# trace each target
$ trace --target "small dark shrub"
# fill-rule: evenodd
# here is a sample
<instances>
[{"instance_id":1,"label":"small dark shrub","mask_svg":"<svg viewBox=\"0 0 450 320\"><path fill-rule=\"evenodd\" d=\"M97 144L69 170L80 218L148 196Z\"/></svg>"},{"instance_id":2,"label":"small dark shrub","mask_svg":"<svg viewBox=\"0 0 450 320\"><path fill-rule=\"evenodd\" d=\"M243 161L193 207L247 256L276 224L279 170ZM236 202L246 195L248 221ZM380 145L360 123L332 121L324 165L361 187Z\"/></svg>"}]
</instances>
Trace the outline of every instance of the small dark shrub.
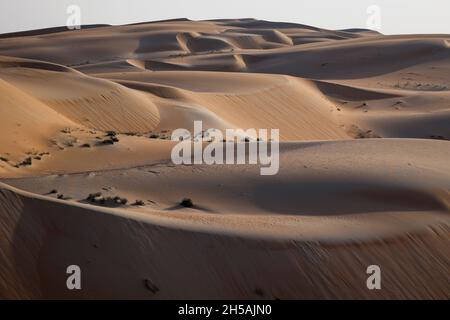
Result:
<instances>
[{"instance_id":1,"label":"small dark shrub","mask_svg":"<svg viewBox=\"0 0 450 320\"><path fill-rule=\"evenodd\" d=\"M149 279L144 279L144 285L146 288L148 290L154 294L156 294L159 290L159 288Z\"/></svg>"},{"instance_id":2,"label":"small dark shrub","mask_svg":"<svg viewBox=\"0 0 450 320\"><path fill-rule=\"evenodd\" d=\"M431 135L430 137L431 139L442 140L447 140L444 136L440 135Z\"/></svg>"},{"instance_id":3,"label":"small dark shrub","mask_svg":"<svg viewBox=\"0 0 450 320\"><path fill-rule=\"evenodd\" d=\"M145 204L143 200L137 200L132 204L135 206L144 206Z\"/></svg>"},{"instance_id":4,"label":"small dark shrub","mask_svg":"<svg viewBox=\"0 0 450 320\"><path fill-rule=\"evenodd\" d=\"M189 207L193 207L193 203L191 199L189 198L184 198L180 203L181 206L191 208Z\"/></svg>"},{"instance_id":5,"label":"small dark shrub","mask_svg":"<svg viewBox=\"0 0 450 320\"><path fill-rule=\"evenodd\" d=\"M25 158L21 163L20 161L19 166L28 166L32 164L32 158L30 157Z\"/></svg>"},{"instance_id":6,"label":"small dark shrub","mask_svg":"<svg viewBox=\"0 0 450 320\"><path fill-rule=\"evenodd\" d=\"M114 142L112 139L106 139L102 141L101 144L107 145L111 145L115 143Z\"/></svg>"},{"instance_id":7,"label":"small dark shrub","mask_svg":"<svg viewBox=\"0 0 450 320\"><path fill-rule=\"evenodd\" d=\"M256 290L255 288L255 294L261 297L264 296L264 292L261 288L257 288Z\"/></svg>"},{"instance_id":8,"label":"small dark shrub","mask_svg":"<svg viewBox=\"0 0 450 320\"><path fill-rule=\"evenodd\" d=\"M95 202L95 198L103 196L102 195L102 193L100 192L95 192L97 193L93 193L89 194L87 198L85 199L92 202Z\"/></svg>"},{"instance_id":9,"label":"small dark shrub","mask_svg":"<svg viewBox=\"0 0 450 320\"><path fill-rule=\"evenodd\" d=\"M107 206L113 207L127 204L128 202L127 198L122 198L118 196L111 197L111 196L106 197L102 196L102 192L98 192L96 193L92 193L85 199L88 201L102 205Z\"/></svg>"}]
</instances>

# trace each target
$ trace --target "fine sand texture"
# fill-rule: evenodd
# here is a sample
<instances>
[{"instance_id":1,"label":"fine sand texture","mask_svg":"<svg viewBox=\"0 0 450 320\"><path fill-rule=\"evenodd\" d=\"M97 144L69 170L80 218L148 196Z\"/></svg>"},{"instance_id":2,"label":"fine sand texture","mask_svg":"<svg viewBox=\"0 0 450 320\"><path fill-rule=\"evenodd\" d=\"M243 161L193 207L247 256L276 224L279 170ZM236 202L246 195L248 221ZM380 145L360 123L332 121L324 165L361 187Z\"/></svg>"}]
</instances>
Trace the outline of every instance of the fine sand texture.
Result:
<instances>
[{"instance_id":1,"label":"fine sand texture","mask_svg":"<svg viewBox=\"0 0 450 320\"><path fill-rule=\"evenodd\" d=\"M335 31L298 24L246 19L195 21L178 19L121 26L93 25L72 32L60 27L0 36L0 299L421 299L450 299L450 35L412 35L386 36L370 30L354 29ZM192 131L195 121L203 121L203 129L279 129L279 172L275 175L261 176L259 164L176 165L171 161L172 131L180 127ZM82 290L68 290L66 267L80 265ZM380 290L369 290L366 284L369 265L379 265L382 277ZM192 203L181 205L182 199L190 199Z\"/></svg>"}]
</instances>

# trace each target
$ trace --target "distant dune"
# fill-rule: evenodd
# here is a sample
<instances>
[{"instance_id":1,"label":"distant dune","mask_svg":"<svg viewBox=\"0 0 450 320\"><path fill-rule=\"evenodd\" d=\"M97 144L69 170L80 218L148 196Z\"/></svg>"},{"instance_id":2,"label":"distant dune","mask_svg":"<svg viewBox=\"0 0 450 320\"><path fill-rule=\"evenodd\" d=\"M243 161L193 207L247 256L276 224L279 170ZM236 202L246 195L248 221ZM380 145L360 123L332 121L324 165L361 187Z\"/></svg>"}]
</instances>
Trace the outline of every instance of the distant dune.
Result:
<instances>
[{"instance_id":1,"label":"distant dune","mask_svg":"<svg viewBox=\"0 0 450 320\"><path fill-rule=\"evenodd\" d=\"M0 39L11 38L19 37L34 36L49 34L61 32L64 32L68 30L66 26L62 26L60 27L56 27L39 29L24 31L13 32L0 34ZM96 24L92 25L84 25L80 26L80 29L88 29L109 26L111 25L103 24Z\"/></svg>"},{"instance_id":2,"label":"distant dune","mask_svg":"<svg viewBox=\"0 0 450 320\"><path fill-rule=\"evenodd\" d=\"M326 30L306 25L250 19L226 19L207 21L177 19L119 26L91 25L76 31L54 28L0 35L0 235L0 299L64 298L215 299L379 299L398 298L449 299L450 233L450 35L408 35L388 36L366 29ZM171 161L171 132L178 128L193 129L194 120L203 120L203 129L280 129L280 171L275 176L261 176L257 165L174 165ZM66 266L78 264L83 271L83 291L66 289ZM366 268L374 263L383 269L382 291L366 289ZM179 204L185 197L193 201L190 208Z\"/></svg>"}]
</instances>

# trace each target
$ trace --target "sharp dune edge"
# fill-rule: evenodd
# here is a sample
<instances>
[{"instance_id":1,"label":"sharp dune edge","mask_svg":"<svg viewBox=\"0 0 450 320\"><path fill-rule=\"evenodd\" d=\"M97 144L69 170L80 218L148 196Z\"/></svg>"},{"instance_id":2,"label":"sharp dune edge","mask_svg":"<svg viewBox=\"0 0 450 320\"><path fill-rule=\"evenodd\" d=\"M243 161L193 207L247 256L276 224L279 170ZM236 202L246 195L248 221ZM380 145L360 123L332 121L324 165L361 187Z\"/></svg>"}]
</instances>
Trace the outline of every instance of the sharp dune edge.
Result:
<instances>
[{"instance_id":1,"label":"sharp dune edge","mask_svg":"<svg viewBox=\"0 0 450 320\"><path fill-rule=\"evenodd\" d=\"M450 51L448 35L385 36L369 30L355 29L333 31L297 24L246 19L195 21L183 19L121 26L94 26L74 32L58 28L0 36L0 299L72 298L207 299L341 299L400 298L449 299L450 241ZM178 128L192 129L194 120L202 120L204 128L280 128L280 172L273 176L259 176L259 165L173 165L169 155L175 143L168 140L171 131ZM66 266L78 264L83 271L83 290L66 290ZM85 200L89 194L101 192L104 197L120 196L129 200L126 205L111 207L97 205ZM382 290L368 290L366 268L374 263L382 267ZM178 206L182 198L192 198L194 208ZM131 205L136 200L143 200L144 206ZM147 289L145 282L150 281L156 290Z\"/></svg>"}]
</instances>

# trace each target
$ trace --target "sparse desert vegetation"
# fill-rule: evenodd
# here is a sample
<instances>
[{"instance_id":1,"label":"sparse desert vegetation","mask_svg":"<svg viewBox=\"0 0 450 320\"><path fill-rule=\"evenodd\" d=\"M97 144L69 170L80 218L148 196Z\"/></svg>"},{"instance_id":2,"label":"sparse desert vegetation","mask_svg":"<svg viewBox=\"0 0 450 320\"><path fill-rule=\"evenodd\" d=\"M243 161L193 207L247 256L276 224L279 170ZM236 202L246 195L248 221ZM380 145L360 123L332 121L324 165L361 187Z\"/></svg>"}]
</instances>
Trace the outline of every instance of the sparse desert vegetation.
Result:
<instances>
[{"instance_id":1,"label":"sparse desert vegetation","mask_svg":"<svg viewBox=\"0 0 450 320\"><path fill-rule=\"evenodd\" d=\"M90 203L98 205L110 207L121 206L125 205L128 203L128 199L118 196L103 196L101 192L95 192L97 193L93 193L89 194L86 200Z\"/></svg>"},{"instance_id":2,"label":"sparse desert vegetation","mask_svg":"<svg viewBox=\"0 0 450 320\"><path fill-rule=\"evenodd\" d=\"M193 201L189 198L183 198L180 203L180 205L184 207L189 208L193 207Z\"/></svg>"},{"instance_id":3,"label":"sparse desert vegetation","mask_svg":"<svg viewBox=\"0 0 450 320\"><path fill-rule=\"evenodd\" d=\"M377 138L381 138L380 136L375 133L371 130L364 130L355 125L352 125L349 131L354 137L356 139L362 139Z\"/></svg>"},{"instance_id":4,"label":"sparse desert vegetation","mask_svg":"<svg viewBox=\"0 0 450 320\"><path fill-rule=\"evenodd\" d=\"M145 206L145 202L142 200L137 200L132 204L135 206Z\"/></svg>"},{"instance_id":5,"label":"sparse desert vegetation","mask_svg":"<svg viewBox=\"0 0 450 320\"><path fill-rule=\"evenodd\" d=\"M100 143L100 144L105 145L113 145L115 143L119 142L119 138L115 135L117 134L110 135L112 134L106 134L107 138L103 139Z\"/></svg>"},{"instance_id":6,"label":"sparse desert vegetation","mask_svg":"<svg viewBox=\"0 0 450 320\"><path fill-rule=\"evenodd\" d=\"M430 139L443 140L449 140L449 139L441 135L430 135L429 137Z\"/></svg>"},{"instance_id":7,"label":"sparse desert vegetation","mask_svg":"<svg viewBox=\"0 0 450 320\"><path fill-rule=\"evenodd\" d=\"M27 157L20 162L16 164L16 167L31 166L32 164L32 157Z\"/></svg>"}]
</instances>

